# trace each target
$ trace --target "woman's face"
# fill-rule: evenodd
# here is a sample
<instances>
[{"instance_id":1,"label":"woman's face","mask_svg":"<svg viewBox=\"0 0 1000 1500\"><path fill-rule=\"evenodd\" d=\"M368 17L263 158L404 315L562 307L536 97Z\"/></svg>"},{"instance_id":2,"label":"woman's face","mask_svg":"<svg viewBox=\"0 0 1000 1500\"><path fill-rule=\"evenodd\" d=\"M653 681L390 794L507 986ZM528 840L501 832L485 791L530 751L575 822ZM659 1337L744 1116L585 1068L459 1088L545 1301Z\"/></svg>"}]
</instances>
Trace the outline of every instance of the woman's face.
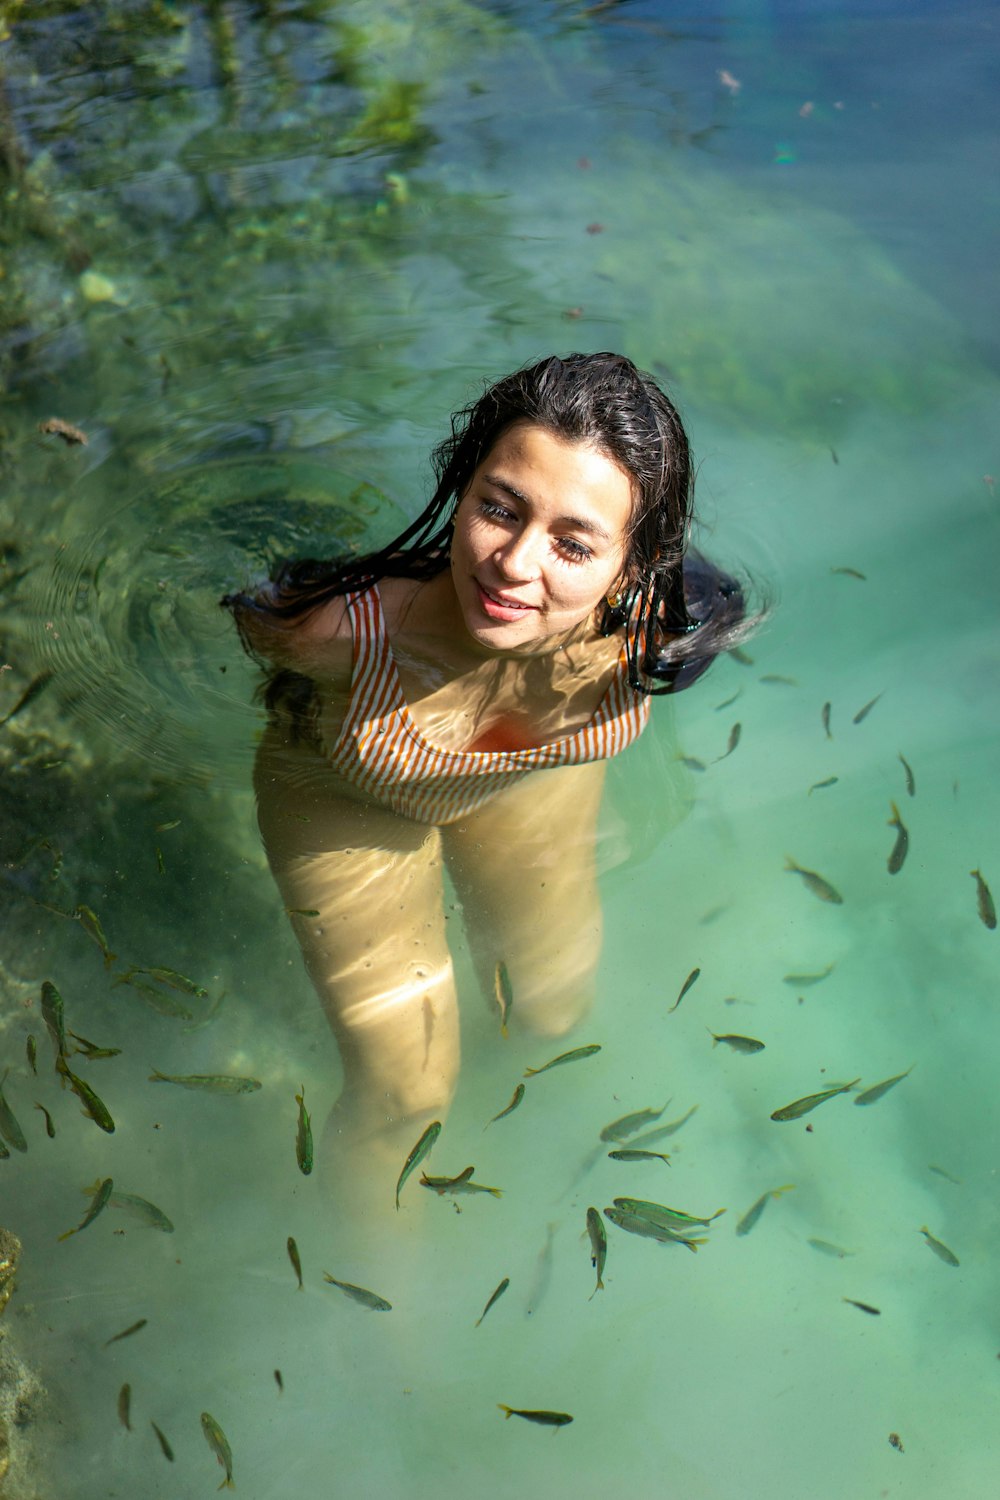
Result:
<instances>
[{"instance_id":1,"label":"woman's face","mask_svg":"<svg viewBox=\"0 0 1000 1500\"><path fill-rule=\"evenodd\" d=\"M566 440L525 420L506 430L477 469L457 508L451 552L451 572L466 630L481 647L496 651L529 652L556 648L573 628L593 620L596 608L620 580L623 570L627 531L633 506L630 476L590 443Z\"/></svg>"}]
</instances>

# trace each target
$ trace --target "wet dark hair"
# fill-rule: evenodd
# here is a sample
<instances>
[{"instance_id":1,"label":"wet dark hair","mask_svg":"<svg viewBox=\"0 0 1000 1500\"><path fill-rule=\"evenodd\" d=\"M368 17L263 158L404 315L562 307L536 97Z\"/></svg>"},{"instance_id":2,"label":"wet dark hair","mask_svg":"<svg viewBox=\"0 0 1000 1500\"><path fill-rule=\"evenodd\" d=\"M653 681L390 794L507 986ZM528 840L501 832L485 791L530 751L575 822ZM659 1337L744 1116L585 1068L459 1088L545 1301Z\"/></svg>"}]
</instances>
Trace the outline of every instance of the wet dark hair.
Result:
<instances>
[{"instance_id":1,"label":"wet dark hair","mask_svg":"<svg viewBox=\"0 0 1000 1500\"><path fill-rule=\"evenodd\" d=\"M452 416L451 433L432 453L436 484L430 503L410 526L384 547L357 558L292 560L279 565L270 584L254 592L228 595L220 602L233 610L245 645L251 649L241 621L250 613L280 621L298 618L338 596L366 588L387 575L429 580L448 566L453 515L475 471L503 434L517 422L528 421L566 440L591 443L627 473L633 485L634 508L626 546L622 591L614 603L605 602L598 627L604 635L625 627L630 683L640 693L659 694L677 691L693 682L720 652L734 645L748 632L742 586L687 546L692 518L693 475L688 441L676 408L654 379L621 355L607 352L551 357L490 384L479 399Z\"/></svg>"}]
</instances>

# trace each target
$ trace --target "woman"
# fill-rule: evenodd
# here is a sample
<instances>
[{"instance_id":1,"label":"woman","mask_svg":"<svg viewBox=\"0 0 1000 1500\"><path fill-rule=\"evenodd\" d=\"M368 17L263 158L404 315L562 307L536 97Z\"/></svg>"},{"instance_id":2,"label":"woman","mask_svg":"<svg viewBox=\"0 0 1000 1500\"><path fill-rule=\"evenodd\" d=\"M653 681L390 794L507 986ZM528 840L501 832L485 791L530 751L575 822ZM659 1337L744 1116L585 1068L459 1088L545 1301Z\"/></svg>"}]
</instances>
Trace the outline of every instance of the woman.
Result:
<instances>
[{"instance_id":1,"label":"woman","mask_svg":"<svg viewBox=\"0 0 1000 1500\"><path fill-rule=\"evenodd\" d=\"M682 689L745 630L739 586L699 559L684 558L690 520L691 471L687 441L677 411L656 384L622 356L603 353L548 359L499 381L452 421L452 435L434 452L437 488L423 515L388 547L357 560L286 563L268 587L228 598L247 649L270 664L270 722L258 754L255 779L260 824L273 873L342 1053L345 1083L335 1114L340 1134L384 1142L394 1161L420 1121L446 1110L458 1075L460 1030L442 872L453 881L481 986L491 996L500 962L507 968L514 1022L550 1037L569 1031L591 1005L602 931L592 852L605 760L634 740L648 721L650 695Z\"/></svg>"}]
</instances>

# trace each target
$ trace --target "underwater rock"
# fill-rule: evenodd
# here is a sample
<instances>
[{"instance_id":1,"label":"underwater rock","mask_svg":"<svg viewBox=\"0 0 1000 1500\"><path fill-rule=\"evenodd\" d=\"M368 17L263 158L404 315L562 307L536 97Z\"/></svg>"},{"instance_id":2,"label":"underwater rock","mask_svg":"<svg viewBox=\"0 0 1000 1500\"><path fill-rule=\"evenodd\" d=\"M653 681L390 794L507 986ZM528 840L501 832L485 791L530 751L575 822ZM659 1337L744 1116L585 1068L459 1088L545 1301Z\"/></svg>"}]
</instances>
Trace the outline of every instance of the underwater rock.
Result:
<instances>
[{"instance_id":1,"label":"underwater rock","mask_svg":"<svg viewBox=\"0 0 1000 1500\"><path fill-rule=\"evenodd\" d=\"M14 1288L16 1273L20 1258L21 1242L12 1232L0 1227L0 1316L2 1316Z\"/></svg>"}]
</instances>

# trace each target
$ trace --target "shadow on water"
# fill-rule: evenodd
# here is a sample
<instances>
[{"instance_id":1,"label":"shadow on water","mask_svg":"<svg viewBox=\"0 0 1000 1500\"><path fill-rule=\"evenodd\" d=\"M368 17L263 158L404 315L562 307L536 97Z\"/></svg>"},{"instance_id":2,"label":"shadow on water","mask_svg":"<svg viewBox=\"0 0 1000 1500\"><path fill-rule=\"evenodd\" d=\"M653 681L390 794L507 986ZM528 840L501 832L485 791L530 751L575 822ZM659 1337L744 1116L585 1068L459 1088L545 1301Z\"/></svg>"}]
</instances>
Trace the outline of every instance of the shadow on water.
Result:
<instances>
[{"instance_id":1,"label":"shadow on water","mask_svg":"<svg viewBox=\"0 0 1000 1500\"><path fill-rule=\"evenodd\" d=\"M926 189L912 147L930 62L967 81L975 7L946 39L928 22L902 37L893 5L832 19L773 10L675 26L656 5L397 3L70 4L28 0L0 16L0 379L0 1016L5 1098L27 1141L4 1158L0 1293L18 1276L0 1341L0 1466L9 1496L192 1493L222 1478L198 1421L209 1411L231 1442L238 1492L262 1498L325 1491L332 1470L374 1496L597 1494L624 1476L633 1495L783 1499L853 1494L984 1495L995 1460L995 1140L996 936L980 919L973 868L1000 887L996 844L995 381L961 295L933 296L967 264L933 213L917 235L909 208ZM451 1198L409 1183L364 1208L366 1182L335 1180L324 1124L340 1089L340 1062L259 844L249 774L262 723L253 672L216 601L287 555L367 547L418 511L444 418L489 376L551 349L620 347L679 389L703 465L698 483L713 550L762 574L781 602L745 660L725 660L610 771L601 834L606 946L596 1009L564 1045L499 1034L461 937L453 942L462 1013L462 1078L428 1171L474 1176L504 1194ZM625 1193L715 1219L697 1253L609 1228L606 1288L595 1296L585 1211ZM43 980L58 986L70 1030L116 1056L70 1055L117 1127L102 1130L56 1073L40 1004ZM970 240L990 242L977 106L943 152L970 209ZM664 1109L645 1162L609 1160L601 1129L629 1112ZM913 1069L868 1109L843 1095L786 1124L768 1118L778 1106L860 1076L864 1088ZM237 1097L149 1082L152 1073L255 1077L262 1089ZM591 1041L602 1052L531 1079L519 1108L489 1126L529 1067ZM575 1416L555 1437L497 1411L499 1402ZM296 1169L298 1093L314 1119L316 1170ZM120 1200L61 1243L109 1175ZM911 838L904 869L889 873L894 802ZM352 1302L323 1273L385 1296L389 1313ZM843 905L816 899L787 856L843 893ZM175 1227L157 1229L123 1194L153 1202ZM52 416L82 430L86 444L38 431ZM707 1034L763 1040L747 1055ZM287 1258L290 1234L302 1257L304 1292ZM751 1235L734 1227L768 1193ZM510 1288L476 1327L502 1277Z\"/></svg>"}]
</instances>

